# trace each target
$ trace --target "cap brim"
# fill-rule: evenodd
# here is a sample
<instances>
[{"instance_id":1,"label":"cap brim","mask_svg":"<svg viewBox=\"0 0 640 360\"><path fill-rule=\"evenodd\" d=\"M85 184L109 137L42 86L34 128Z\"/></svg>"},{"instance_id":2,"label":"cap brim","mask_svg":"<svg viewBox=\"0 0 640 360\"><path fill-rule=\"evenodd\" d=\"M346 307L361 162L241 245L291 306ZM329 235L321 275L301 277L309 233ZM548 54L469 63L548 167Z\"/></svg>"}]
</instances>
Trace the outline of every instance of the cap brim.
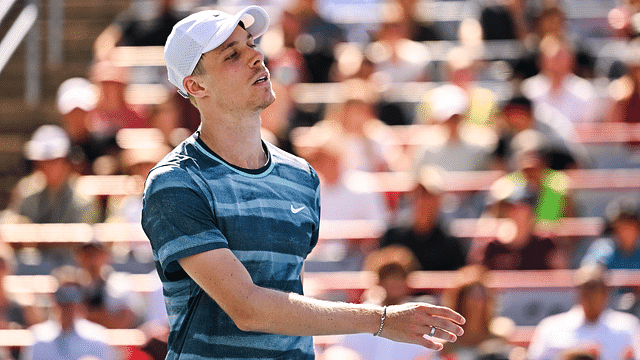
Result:
<instances>
[{"instance_id":1,"label":"cap brim","mask_svg":"<svg viewBox=\"0 0 640 360\"><path fill-rule=\"evenodd\" d=\"M221 32L216 36L213 36L207 45L203 49L203 54L216 48L226 41L233 32L241 20L248 15L252 17L252 22L247 21L243 21L244 27L247 32L252 35L254 39L259 37L265 33L269 27L270 21L268 14L265 10L258 6L249 6L237 13L221 28Z\"/></svg>"}]
</instances>

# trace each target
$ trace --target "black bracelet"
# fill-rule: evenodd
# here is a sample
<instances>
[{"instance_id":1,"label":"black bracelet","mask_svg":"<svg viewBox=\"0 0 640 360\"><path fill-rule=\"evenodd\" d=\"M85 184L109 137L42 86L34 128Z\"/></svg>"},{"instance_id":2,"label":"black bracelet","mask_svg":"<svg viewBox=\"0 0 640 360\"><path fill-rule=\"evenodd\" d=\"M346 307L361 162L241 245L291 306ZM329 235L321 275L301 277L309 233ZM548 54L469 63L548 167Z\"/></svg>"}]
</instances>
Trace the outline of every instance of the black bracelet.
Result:
<instances>
[{"instance_id":1,"label":"black bracelet","mask_svg":"<svg viewBox=\"0 0 640 360\"><path fill-rule=\"evenodd\" d=\"M374 336L379 336L383 330L384 324L386 317L387 306L384 306L383 309L383 314L382 312L380 327L377 333L374 334Z\"/></svg>"}]
</instances>

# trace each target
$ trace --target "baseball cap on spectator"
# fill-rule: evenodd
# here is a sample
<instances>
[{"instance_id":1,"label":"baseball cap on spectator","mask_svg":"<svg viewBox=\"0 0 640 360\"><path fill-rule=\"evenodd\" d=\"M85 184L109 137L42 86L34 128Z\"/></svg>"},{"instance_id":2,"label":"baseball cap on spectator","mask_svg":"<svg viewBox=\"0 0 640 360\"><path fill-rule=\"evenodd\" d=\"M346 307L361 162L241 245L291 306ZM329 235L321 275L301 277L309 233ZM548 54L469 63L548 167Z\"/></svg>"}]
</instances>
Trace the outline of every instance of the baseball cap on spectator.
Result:
<instances>
[{"instance_id":1,"label":"baseball cap on spectator","mask_svg":"<svg viewBox=\"0 0 640 360\"><path fill-rule=\"evenodd\" d=\"M110 60L102 60L93 64L90 70L90 77L91 81L95 83L104 82L111 82L124 84L128 83L128 72L121 66L116 65L115 63Z\"/></svg>"},{"instance_id":2,"label":"baseball cap on spectator","mask_svg":"<svg viewBox=\"0 0 640 360\"><path fill-rule=\"evenodd\" d=\"M83 296L80 290L78 285L74 284L63 284L55 291L54 295L55 299L58 304L72 304L79 303L83 300Z\"/></svg>"},{"instance_id":3,"label":"baseball cap on spectator","mask_svg":"<svg viewBox=\"0 0 640 360\"><path fill-rule=\"evenodd\" d=\"M182 83L185 77L191 75L202 55L216 48L227 40L241 20L245 29L255 39L265 33L269 26L270 21L267 12L258 6L248 6L234 15L217 10L205 10L192 14L175 24L171 33L167 39L164 50L164 56L170 82L178 88L178 92L184 97L189 97ZM249 15L252 19L246 19L245 15Z\"/></svg>"},{"instance_id":4,"label":"baseball cap on spectator","mask_svg":"<svg viewBox=\"0 0 640 360\"><path fill-rule=\"evenodd\" d=\"M462 88L451 84L446 84L432 90L430 102L433 119L437 122L441 123L446 121L455 115L465 115L470 105L468 97Z\"/></svg>"},{"instance_id":5,"label":"baseball cap on spectator","mask_svg":"<svg viewBox=\"0 0 640 360\"><path fill-rule=\"evenodd\" d=\"M57 108L61 114L65 115L77 108L81 109L88 112L94 109L96 104L97 98L94 87L89 80L79 77L75 77L66 80L59 86L56 99L57 101Z\"/></svg>"},{"instance_id":6,"label":"baseball cap on spectator","mask_svg":"<svg viewBox=\"0 0 640 360\"><path fill-rule=\"evenodd\" d=\"M56 125L41 125L34 133L29 141L25 145L25 155L28 160L40 161L56 159L66 157L69 153L71 145L69 137L64 129Z\"/></svg>"},{"instance_id":7,"label":"baseball cap on spectator","mask_svg":"<svg viewBox=\"0 0 640 360\"><path fill-rule=\"evenodd\" d=\"M588 263L581 266L575 271L574 278L575 284L578 288L586 285L606 285L607 281L606 274L606 269L603 265L596 263Z\"/></svg>"}]
</instances>

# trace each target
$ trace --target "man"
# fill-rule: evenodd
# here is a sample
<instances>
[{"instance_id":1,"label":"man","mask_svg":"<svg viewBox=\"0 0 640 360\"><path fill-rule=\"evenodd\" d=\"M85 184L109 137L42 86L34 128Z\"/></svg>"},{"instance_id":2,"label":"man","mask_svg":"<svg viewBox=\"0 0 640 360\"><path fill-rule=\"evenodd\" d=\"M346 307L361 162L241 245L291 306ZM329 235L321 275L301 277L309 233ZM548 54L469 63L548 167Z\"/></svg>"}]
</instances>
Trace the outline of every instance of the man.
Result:
<instances>
[{"instance_id":1,"label":"man","mask_svg":"<svg viewBox=\"0 0 640 360\"><path fill-rule=\"evenodd\" d=\"M408 304L384 308L379 306L337 303L312 299L302 295L301 271L304 259L317 242L319 225L319 182L316 173L306 162L262 141L260 137L260 112L275 100L263 55L256 50L255 39L265 32L269 24L268 16L262 8L251 6L233 15L214 10L198 12L177 23L165 46L165 59L170 80L183 96L189 96L201 113L201 125L198 131L176 148L150 172L145 186L142 225L151 242L159 274L162 279L171 329L167 360L187 356L194 358L314 359L312 335L366 332L435 349L443 347L424 334L452 342L463 333L464 318L449 309L422 304ZM248 22L239 23L244 15L251 17Z\"/></svg>"},{"instance_id":2,"label":"man","mask_svg":"<svg viewBox=\"0 0 640 360\"><path fill-rule=\"evenodd\" d=\"M437 167L423 166L415 177L415 183L413 189L410 193L411 213L410 223L388 228L380 239L380 246L399 245L405 246L412 251L419 263L422 271L448 271L456 270L466 264L466 252L463 245L458 238L451 236L443 218L442 207L442 198L444 191L441 171Z\"/></svg>"},{"instance_id":3,"label":"man","mask_svg":"<svg viewBox=\"0 0 640 360\"><path fill-rule=\"evenodd\" d=\"M598 359L640 359L640 321L633 315L612 310L607 307L609 290L606 283L604 268L596 263L583 266L575 272L576 286L579 304L567 312L551 316L541 321L534 333L528 351L527 359L557 359L566 349L584 349L598 355Z\"/></svg>"},{"instance_id":4,"label":"man","mask_svg":"<svg viewBox=\"0 0 640 360\"><path fill-rule=\"evenodd\" d=\"M111 329L134 328L138 323L137 304L142 303L142 298L130 288L124 273L115 272L111 265L111 251L104 244L98 241L90 241L82 244L75 250L75 262L85 277L82 285L83 299L86 310L86 319Z\"/></svg>"},{"instance_id":5,"label":"man","mask_svg":"<svg viewBox=\"0 0 640 360\"><path fill-rule=\"evenodd\" d=\"M116 349L108 344L106 329L97 324L87 320L83 316L82 295L75 270L71 267L64 266L55 270L53 274L59 282L59 286L53 297L57 317L38 324L29 328L34 338L34 344L26 348L21 354L21 360L35 359L40 360L50 359L63 360L94 359L106 360L116 358Z\"/></svg>"}]
</instances>

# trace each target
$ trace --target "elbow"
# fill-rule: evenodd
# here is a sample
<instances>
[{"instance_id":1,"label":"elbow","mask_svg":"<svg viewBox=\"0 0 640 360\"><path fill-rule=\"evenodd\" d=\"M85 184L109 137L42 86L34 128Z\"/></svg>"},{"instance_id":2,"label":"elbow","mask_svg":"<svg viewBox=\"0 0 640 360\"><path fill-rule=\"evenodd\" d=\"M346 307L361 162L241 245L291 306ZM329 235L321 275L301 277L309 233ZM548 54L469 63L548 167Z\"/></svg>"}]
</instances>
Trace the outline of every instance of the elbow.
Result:
<instances>
[{"instance_id":1,"label":"elbow","mask_svg":"<svg viewBox=\"0 0 640 360\"><path fill-rule=\"evenodd\" d=\"M243 331L264 332L268 330L267 322L264 317L264 305L257 301L256 300L255 292L254 292L241 301L235 302L227 311L228 314L239 329Z\"/></svg>"}]
</instances>

